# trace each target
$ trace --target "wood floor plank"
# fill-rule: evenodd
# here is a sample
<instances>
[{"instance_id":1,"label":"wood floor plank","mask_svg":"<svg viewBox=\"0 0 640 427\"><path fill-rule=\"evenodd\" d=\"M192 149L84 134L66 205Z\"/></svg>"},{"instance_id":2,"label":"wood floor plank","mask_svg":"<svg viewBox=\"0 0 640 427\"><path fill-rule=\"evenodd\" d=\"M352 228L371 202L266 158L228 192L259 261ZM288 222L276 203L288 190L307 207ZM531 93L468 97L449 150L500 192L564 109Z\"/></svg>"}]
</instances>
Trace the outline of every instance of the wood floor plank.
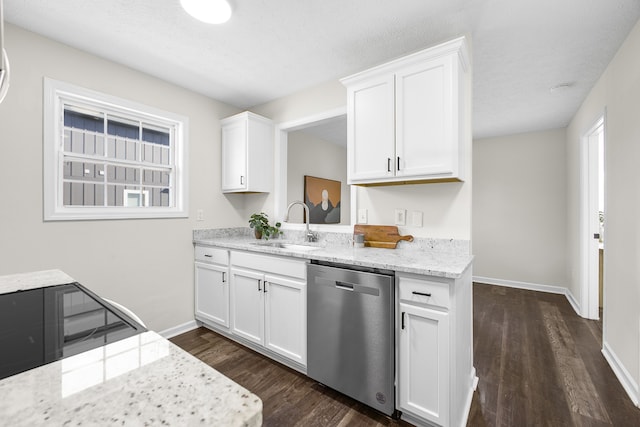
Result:
<instances>
[{"instance_id":1,"label":"wood floor plank","mask_svg":"<svg viewBox=\"0 0 640 427\"><path fill-rule=\"evenodd\" d=\"M546 332L552 345L552 349L564 386L565 396L575 419L575 414L579 414L591 419L612 423L587 370L573 337L557 308L545 302L541 302Z\"/></svg>"},{"instance_id":2,"label":"wood floor plank","mask_svg":"<svg viewBox=\"0 0 640 427\"><path fill-rule=\"evenodd\" d=\"M578 317L564 296L474 283L474 363L479 379L478 388L474 394L468 420L467 427L537 427L541 426L640 427L640 409L634 406L601 353L602 341L602 323ZM410 426L406 422L394 420L343 395L320 385L302 374L265 357L205 328L199 328L170 339L176 344L259 396L263 402L263 425L269 427L293 426L310 427L359 427Z\"/></svg>"}]
</instances>

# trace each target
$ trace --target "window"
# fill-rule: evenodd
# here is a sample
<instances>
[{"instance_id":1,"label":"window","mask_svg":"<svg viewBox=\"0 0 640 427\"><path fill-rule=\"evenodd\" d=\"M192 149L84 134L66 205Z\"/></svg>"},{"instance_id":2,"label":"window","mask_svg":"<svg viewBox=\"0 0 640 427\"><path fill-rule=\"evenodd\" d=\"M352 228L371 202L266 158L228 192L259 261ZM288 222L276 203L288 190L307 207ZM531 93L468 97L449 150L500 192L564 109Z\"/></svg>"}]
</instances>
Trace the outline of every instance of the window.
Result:
<instances>
[{"instance_id":1,"label":"window","mask_svg":"<svg viewBox=\"0 0 640 427\"><path fill-rule=\"evenodd\" d=\"M44 137L44 220L114 219L128 218L187 217L186 148L188 121L185 117L78 87L73 85L45 78Z\"/></svg>"}]
</instances>

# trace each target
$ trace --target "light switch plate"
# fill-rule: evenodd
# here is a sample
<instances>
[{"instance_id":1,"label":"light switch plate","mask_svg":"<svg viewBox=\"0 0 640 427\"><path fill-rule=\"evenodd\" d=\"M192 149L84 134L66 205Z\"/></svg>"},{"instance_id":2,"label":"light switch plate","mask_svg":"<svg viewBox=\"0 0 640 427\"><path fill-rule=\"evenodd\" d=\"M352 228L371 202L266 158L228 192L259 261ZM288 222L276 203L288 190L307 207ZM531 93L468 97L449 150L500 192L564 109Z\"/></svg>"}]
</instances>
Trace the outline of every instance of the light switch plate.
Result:
<instances>
[{"instance_id":1,"label":"light switch plate","mask_svg":"<svg viewBox=\"0 0 640 427\"><path fill-rule=\"evenodd\" d=\"M404 209L396 209L395 212L395 225L399 225L404 226L406 223L406 210Z\"/></svg>"},{"instance_id":2,"label":"light switch plate","mask_svg":"<svg viewBox=\"0 0 640 427\"><path fill-rule=\"evenodd\" d=\"M198 209L196 213L196 221L204 221L204 213L202 209Z\"/></svg>"},{"instance_id":3,"label":"light switch plate","mask_svg":"<svg viewBox=\"0 0 640 427\"><path fill-rule=\"evenodd\" d=\"M422 227L423 225L423 212L419 211L412 211L411 216L411 225L414 227Z\"/></svg>"},{"instance_id":4,"label":"light switch plate","mask_svg":"<svg viewBox=\"0 0 640 427\"><path fill-rule=\"evenodd\" d=\"M367 224L368 218L367 213L367 209L358 209L358 221L356 221L360 224Z\"/></svg>"}]
</instances>

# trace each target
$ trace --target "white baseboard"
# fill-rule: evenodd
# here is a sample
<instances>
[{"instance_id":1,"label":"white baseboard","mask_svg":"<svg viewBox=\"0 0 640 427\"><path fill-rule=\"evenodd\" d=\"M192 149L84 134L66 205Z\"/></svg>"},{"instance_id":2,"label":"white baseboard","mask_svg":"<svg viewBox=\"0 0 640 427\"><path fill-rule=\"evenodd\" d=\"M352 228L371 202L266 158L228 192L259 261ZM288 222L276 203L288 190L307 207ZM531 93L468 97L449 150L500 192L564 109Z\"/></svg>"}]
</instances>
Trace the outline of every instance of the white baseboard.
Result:
<instances>
[{"instance_id":1,"label":"white baseboard","mask_svg":"<svg viewBox=\"0 0 640 427\"><path fill-rule=\"evenodd\" d=\"M490 278L478 276L473 276L473 281L476 282L488 284L523 289L558 294L566 294L566 288L559 286L537 284L528 282L524 282L500 279Z\"/></svg>"},{"instance_id":2,"label":"white baseboard","mask_svg":"<svg viewBox=\"0 0 640 427\"><path fill-rule=\"evenodd\" d=\"M567 287L565 295L570 304L576 313L577 314L582 317L587 318L581 314L581 309L580 305L572 293Z\"/></svg>"},{"instance_id":3,"label":"white baseboard","mask_svg":"<svg viewBox=\"0 0 640 427\"><path fill-rule=\"evenodd\" d=\"M471 375L471 386L465 399L463 408L461 408L463 415L460 423L460 427L466 427L471 408L473 396L475 391L476 391L479 380L477 376L475 367L473 367Z\"/></svg>"},{"instance_id":4,"label":"white baseboard","mask_svg":"<svg viewBox=\"0 0 640 427\"><path fill-rule=\"evenodd\" d=\"M192 330L198 328L199 325L193 320L180 325L175 326L162 331L158 332L158 334L167 339L171 338L178 335Z\"/></svg>"},{"instance_id":5,"label":"white baseboard","mask_svg":"<svg viewBox=\"0 0 640 427\"><path fill-rule=\"evenodd\" d=\"M569 289L565 287L553 285L546 285L533 283L499 279L477 276L473 276L473 281L475 282L493 285L536 291L557 294L561 294L565 296L572 307L577 314L582 317L580 306L575 298Z\"/></svg>"},{"instance_id":6,"label":"white baseboard","mask_svg":"<svg viewBox=\"0 0 640 427\"><path fill-rule=\"evenodd\" d=\"M602 353L605 358L614 372L614 373L632 401L636 406L640 406L640 390L638 385L630 374L615 354L607 342L603 342L603 346Z\"/></svg>"}]
</instances>

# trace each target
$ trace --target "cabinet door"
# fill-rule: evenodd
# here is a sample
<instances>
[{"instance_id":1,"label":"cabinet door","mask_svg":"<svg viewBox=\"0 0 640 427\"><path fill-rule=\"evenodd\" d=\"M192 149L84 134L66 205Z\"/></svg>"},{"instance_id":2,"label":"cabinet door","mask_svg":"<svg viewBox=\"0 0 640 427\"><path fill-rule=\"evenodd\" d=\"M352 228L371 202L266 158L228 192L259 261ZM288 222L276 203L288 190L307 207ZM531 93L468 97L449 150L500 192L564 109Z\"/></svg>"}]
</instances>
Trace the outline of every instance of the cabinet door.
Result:
<instances>
[{"instance_id":1,"label":"cabinet door","mask_svg":"<svg viewBox=\"0 0 640 427\"><path fill-rule=\"evenodd\" d=\"M226 328L229 328L229 301L228 272L226 267L195 262L195 306L196 318L208 323L213 323Z\"/></svg>"},{"instance_id":2,"label":"cabinet door","mask_svg":"<svg viewBox=\"0 0 640 427\"><path fill-rule=\"evenodd\" d=\"M451 56L425 62L402 69L396 73L396 176L411 176L448 175L457 173L458 145L454 120L453 58Z\"/></svg>"},{"instance_id":3,"label":"cabinet door","mask_svg":"<svg viewBox=\"0 0 640 427\"><path fill-rule=\"evenodd\" d=\"M264 312L263 294L264 284L264 275L250 271L232 268L230 285L231 289L231 318L232 316L231 327L233 333L246 339L259 344L264 345L264 330L263 326Z\"/></svg>"},{"instance_id":4,"label":"cabinet door","mask_svg":"<svg viewBox=\"0 0 640 427\"><path fill-rule=\"evenodd\" d=\"M394 134L394 78L392 74L366 80L365 82L348 87L348 183L357 182L380 178L393 177L395 169Z\"/></svg>"},{"instance_id":5,"label":"cabinet door","mask_svg":"<svg viewBox=\"0 0 640 427\"><path fill-rule=\"evenodd\" d=\"M449 319L447 313L408 304L400 303L399 330L399 377L398 381L400 409L439 425L448 425L449 419Z\"/></svg>"},{"instance_id":6,"label":"cabinet door","mask_svg":"<svg viewBox=\"0 0 640 427\"><path fill-rule=\"evenodd\" d=\"M222 128L222 191L233 190L241 190L246 188L247 182L247 120L242 118L237 121L226 123Z\"/></svg>"},{"instance_id":7,"label":"cabinet door","mask_svg":"<svg viewBox=\"0 0 640 427\"><path fill-rule=\"evenodd\" d=\"M302 364L306 366L306 286L304 282L286 279L278 276L265 275L265 344L267 348L283 356Z\"/></svg>"}]
</instances>

